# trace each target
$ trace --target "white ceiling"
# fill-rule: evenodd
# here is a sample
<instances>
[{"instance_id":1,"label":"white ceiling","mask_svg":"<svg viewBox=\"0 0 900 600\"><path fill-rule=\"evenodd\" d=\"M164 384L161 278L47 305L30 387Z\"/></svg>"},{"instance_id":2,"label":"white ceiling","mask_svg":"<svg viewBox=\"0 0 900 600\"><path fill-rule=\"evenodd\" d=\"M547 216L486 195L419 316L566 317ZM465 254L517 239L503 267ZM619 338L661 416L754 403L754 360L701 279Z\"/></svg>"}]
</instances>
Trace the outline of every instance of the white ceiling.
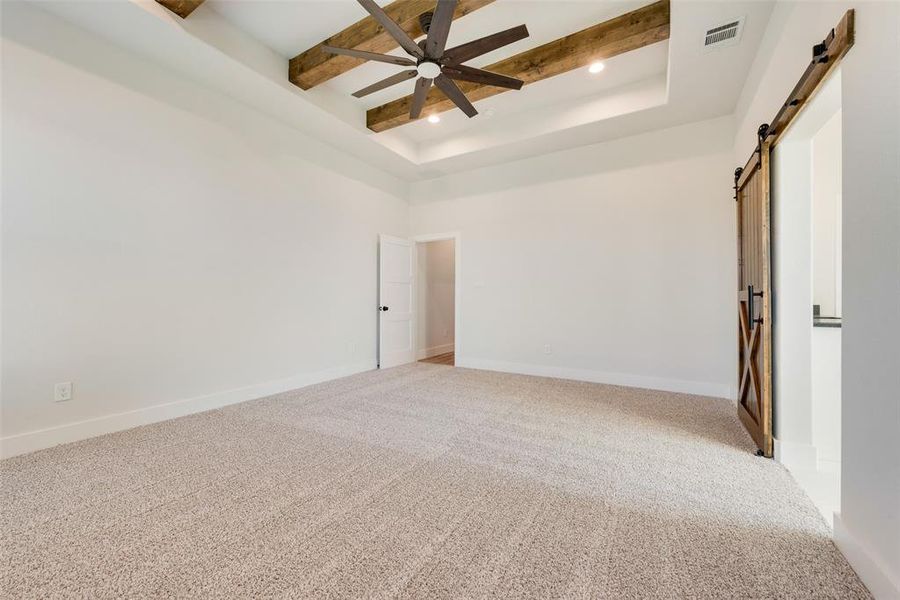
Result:
<instances>
[{"instance_id":1,"label":"white ceiling","mask_svg":"<svg viewBox=\"0 0 900 600\"><path fill-rule=\"evenodd\" d=\"M417 180L528 156L732 113L772 8L770 0L672 0L671 40L609 59L603 72L594 76L582 68L477 102L481 114L470 120L457 110L442 113L439 124L419 121L376 134L365 128L365 110L412 92L412 80L361 100L349 94L397 71L398 67L368 62L305 93L287 81L287 60L367 15L354 0L208 0L184 21L147 0L117 1L115 14L98 3L46 2L42 6L193 77L405 180ZM454 22L448 45L454 45L524 23L531 33L530 37L467 63L482 66L645 5L651 0L499 0ZM705 29L738 17L746 17L743 39L739 45L707 53L701 49Z\"/></svg>"},{"instance_id":2,"label":"white ceiling","mask_svg":"<svg viewBox=\"0 0 900 600\"><path fill-rule=\"evenodd\" d=\"M228 20L285 58L291 58L368 15L363 8L352 0L306 0L300 1L278 0L205 0L207 5ZM392 0L377 0L378 4L384 6Z\"/></svg>"},{"instance_id":3,"label":"white ceiling","mask_svg":"<svg viewBox=\"0 0 900 600\"><path fill-rule=\"evenodd\" d=\"M530 110L556 106L567 101L603 95L632 83L658 76L664 76L667 68L668 44L663 42L605 61L605 70L598 74L591 74L584 68L531 84L522 90L526 93L508 92L477 102L479 115L471 119L457 109L440 114L441 121L437 126L422 119L396 129L419 145L472 129L484 128L486 120L495 120L524 113Z\"/></svg>"},{"instance_id":4,"label":"white ceiling","mask_svg":"<svg viewBox=\"0 0 900 600\"><path fill-rule=\"evenodd\" d=\"M530 85L522 92L509 91L478 103L479 113L488 113L471 121L459 111L444 112L439 128L423 120L402 127L392 134L422 149L425 142L475 128L488 117L512 114L537 107L608 92L611 88L665 73L668 60L666 43L617 57L609 63L611 68L593 77L585 71L572 72ZM481 67L646 5L648 0L608 1L564 0L498 0L454 22L448 38L448 48L522 24L527 25L530 35L525 39L471 60L466 64ZM237 28L248 33L286 58L290 58L367 15L364 9L352 0L300 2L283 2L244 0L207 0L208 5ZM370 109L410 94L413 90L414 79L359 99L351 98L353 92L400 71L400 67L370 61L308 91L322 106L351 105L357 111ZM405 56L403 50L397 49L390 54ZM381 5L387 4L391 0L379 0Z\"/></svg>"}]
</instances>

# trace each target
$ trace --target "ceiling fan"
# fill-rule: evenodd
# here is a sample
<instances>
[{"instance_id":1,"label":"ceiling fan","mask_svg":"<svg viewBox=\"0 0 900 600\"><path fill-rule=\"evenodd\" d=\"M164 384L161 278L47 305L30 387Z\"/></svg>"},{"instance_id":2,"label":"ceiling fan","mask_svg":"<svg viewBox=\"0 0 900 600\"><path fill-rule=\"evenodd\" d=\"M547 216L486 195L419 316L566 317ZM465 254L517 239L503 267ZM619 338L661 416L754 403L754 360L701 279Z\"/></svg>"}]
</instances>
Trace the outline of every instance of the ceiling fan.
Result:
<instances>
[{"instance_id":1,"label":"ceiling fan","mask_svg":"<svg viewBox=\"0 0 900 600\"><path fill-rule=\"evenodd\" d=\"M398 73L355 92L353 96L359 98L418 76L409 115L412 120L420 117L427 95L433 83L461 110L470 118L479 113L453 80L466 81L518 90L522 87L524 81L461 64L469 60L519 40L526 38L529 34L524 24L445 50L446 43L458 0L438 0L434 11L420 15L419 22L428 37L417 44L374 0L357 0L384 28L412 58L403 57L323 45L326 52L413 68Z\"/></svg>"}]
</instances>

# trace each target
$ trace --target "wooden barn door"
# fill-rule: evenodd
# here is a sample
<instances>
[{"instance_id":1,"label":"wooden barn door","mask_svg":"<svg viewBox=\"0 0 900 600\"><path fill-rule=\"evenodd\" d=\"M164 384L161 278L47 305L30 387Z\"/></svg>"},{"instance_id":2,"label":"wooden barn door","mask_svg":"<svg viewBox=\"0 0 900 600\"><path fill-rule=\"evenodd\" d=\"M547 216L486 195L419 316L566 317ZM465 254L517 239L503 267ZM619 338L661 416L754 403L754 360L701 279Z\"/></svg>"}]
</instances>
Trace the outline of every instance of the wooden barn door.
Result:
<instances>
[{"instance_id":1,"label":"wooden barn door","mask_svg":"<svg viewBox=\"0 0 900 600\"><path fill-rule=\"evenodd\" d=\"M738 409L739 417L757 445L760 454L771 458L773 451L772 411L772 346L771 290L770 187L769 159L771 146L765 139L765 131L761 130L758 151L745 168L735 171L735 181L737 224L738 286L736 299L738 311L737 335L738 343Z\"/></svg>"}]
</instances>

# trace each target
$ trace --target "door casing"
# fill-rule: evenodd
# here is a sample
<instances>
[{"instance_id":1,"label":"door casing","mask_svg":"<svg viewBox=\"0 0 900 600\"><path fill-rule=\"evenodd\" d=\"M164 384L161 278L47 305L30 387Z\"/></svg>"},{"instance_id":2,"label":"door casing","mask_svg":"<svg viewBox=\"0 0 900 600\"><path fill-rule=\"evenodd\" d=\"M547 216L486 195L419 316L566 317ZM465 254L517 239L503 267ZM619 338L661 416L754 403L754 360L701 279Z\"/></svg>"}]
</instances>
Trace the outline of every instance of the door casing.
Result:
<instances>
[{"instance_id":1,"label":"door casing","mask_svg":"<svg viewBox=\"0 0 900 600\"><path fill-rule=\"evenodd\" d=\"M441 233L416 235L408 239L383 234L379 236L378 273L377 281L378 289L378 309L383 306L381 270L382 266L381 248L384 242L405 242L410 244L412 257L411 270L411 295L412 327L411 354L402 362L394 362L393 357L382 356L382 313L379 309L377 329L377 364L378 368L394 366L408 362L415 362L418 351L418 310L417 301L418 297L417 258L417 245L421 243L446 240L454 240L454 268L455 272L454 287L454 347L456 365L460 366L461 332L460 324L462 291L461 246L461 235L459 231Z\"/></svg>"}]
</instances>

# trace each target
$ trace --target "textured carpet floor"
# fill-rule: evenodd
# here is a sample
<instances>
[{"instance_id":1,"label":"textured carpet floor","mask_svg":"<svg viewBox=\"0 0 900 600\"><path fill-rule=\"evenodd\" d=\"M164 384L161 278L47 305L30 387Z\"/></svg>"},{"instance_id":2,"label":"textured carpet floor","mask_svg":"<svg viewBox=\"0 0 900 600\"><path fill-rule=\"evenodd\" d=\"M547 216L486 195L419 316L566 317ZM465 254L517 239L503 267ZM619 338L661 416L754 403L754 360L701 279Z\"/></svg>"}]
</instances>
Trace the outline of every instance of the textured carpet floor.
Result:
<instances>
[{"instance_id":1,"label":"textured carpet floor","mask_svg":"<svg viewBox=\"0 0 900 600\"><path fill-rule=\"evenodd\" d=\"M419 364L339 380L272 397L9 459L0 463L2 486L0 589L3 597L150 597L663 598L868 598L868 594L829 538L829 530L809 500L780 465L757 457L729 402L709 398Z\"/></svg>"}]
</instances>

